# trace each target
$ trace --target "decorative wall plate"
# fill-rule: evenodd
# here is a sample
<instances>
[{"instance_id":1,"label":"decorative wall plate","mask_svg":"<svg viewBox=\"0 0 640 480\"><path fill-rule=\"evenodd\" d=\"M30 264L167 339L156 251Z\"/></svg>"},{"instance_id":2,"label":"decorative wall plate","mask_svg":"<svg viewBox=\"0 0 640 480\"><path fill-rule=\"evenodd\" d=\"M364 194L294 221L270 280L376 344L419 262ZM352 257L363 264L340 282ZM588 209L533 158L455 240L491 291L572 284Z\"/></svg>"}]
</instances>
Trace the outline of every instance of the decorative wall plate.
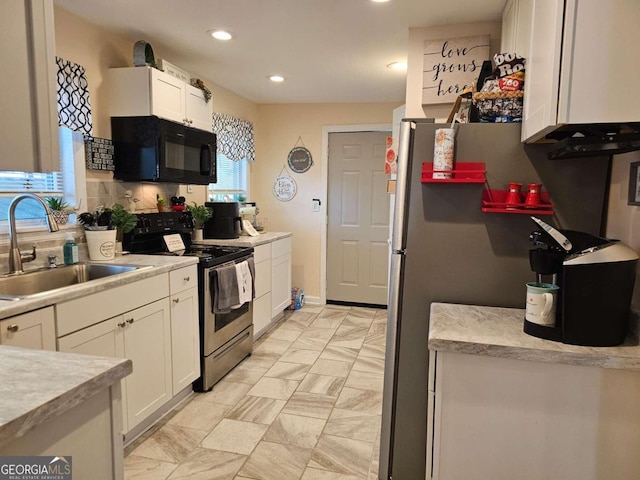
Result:
<instances>
[{"instance_id":1,"label":"decorative wall plate","mask_svg":"<svg viewBox=\"0 0 640 480\"><path fill-rule=\"evenodd\" d=\"M275 197L279 200L284 202L289 201L294 198L297 190L297 186L295 182L292 178L285 174L277 177L273 185L273 193Z\"/></svg>"},{"instance_id":2,"label":"decorative wall plate","mask_svg":"<svg viewBox=\"0 0 640 480\"><path fill-rule=\"evenodd\" d=\"M313 164L312 157L310 151L304 147L295 147L288 153L288 164L292 171L299 173L303 173L310 169Z\"/></svg>"}]
</instances>

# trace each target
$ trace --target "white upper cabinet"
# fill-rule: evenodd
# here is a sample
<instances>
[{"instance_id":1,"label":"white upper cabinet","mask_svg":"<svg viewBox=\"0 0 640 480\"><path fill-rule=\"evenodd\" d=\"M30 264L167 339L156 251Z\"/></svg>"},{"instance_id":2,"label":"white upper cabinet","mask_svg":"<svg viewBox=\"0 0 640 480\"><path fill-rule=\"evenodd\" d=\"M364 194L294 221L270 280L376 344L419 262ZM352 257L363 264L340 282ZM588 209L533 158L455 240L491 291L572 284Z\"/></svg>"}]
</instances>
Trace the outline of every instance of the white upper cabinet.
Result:
<instances>
[{"instance_id":1,"label":"white upper cabinet","mask_svg":"<svg viewBox=\"0 0 640 480\"><path fill-rule=\"evenodd\" d=\"M535 142L560 126L568 124L619 123L640 121L640 96L632 94L629 85L640 76L640 63L634 49L640 42L640 11L637 0L612 0L605 2L598 0L510 0L505 8L503 19L503 37L502 49L513 48L527 59L526 68L522 141Z\"/></svg>"},{"instance_id":2,"label":"white upper cabinet","mask_svg":"<svg viewBox=\"0 0 640 480\"><path fill-rule=\"evenodd\" d=\"M0 170L9 170L33 172L47 172L59 170L58 125L55 81L56 77L53 7L51 0L5 0L2 5L2 14L0 18L0 56L4 68L0 82Z\"/></svg>"},{"instance_id":3,"label":"white upper cabinet","mask_svg":"<svg viewBox=\"0 0 640 480\"><path fill-rule=\"evenodd\" d=\"M202 130L212 131L212 100L207 102L202 91L188 84L177 78L151 67L110 68L107 79L110 99L109 108L111 116L142 116L153 115Z\"/></svg>"}]
</instances>

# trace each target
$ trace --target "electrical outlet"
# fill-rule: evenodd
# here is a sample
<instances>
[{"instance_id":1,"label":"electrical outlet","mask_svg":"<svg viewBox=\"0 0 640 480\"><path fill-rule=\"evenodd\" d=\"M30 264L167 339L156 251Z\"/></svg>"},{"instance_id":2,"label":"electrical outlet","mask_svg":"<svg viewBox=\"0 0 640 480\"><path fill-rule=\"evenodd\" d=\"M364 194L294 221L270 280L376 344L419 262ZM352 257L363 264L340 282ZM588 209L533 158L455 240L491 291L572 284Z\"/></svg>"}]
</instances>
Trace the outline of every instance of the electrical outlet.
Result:
<instances>
[{"instance_id":1,"label":"electrical outlet","mask_svg":"<svg viewBox=\"0 0 640 480\"><path fill-rule=\"evenodd\" d=\"M193 185L188 184L187 187L187 193L193 193Z\"/></svg>"},{"instance_id":2,"label":"electrical outlet","mask_svg":"<svg viewBox=\"0 0 640 480\"><path fill-rule=\"evenodd\" d=\"M320 210L321 201L318 199L312 199L312 211L315 212L319 212Z\"/></svg>"}]
</instances>

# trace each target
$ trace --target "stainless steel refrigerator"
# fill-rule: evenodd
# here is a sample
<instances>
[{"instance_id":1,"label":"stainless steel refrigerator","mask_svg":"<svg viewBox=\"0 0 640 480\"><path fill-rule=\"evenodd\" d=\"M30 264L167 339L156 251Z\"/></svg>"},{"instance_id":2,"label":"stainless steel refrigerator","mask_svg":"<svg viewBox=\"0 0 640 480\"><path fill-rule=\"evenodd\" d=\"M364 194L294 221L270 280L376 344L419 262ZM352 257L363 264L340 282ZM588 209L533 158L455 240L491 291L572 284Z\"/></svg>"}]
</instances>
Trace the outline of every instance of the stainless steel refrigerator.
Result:
<instances>
[{"instance_id":1,"label":"stainless steel refrigerator","mask_svg":"<svg viewBox=\"0 0 640 480\"><path fill-rule=\"evenodd\" d=\"M429 307L432 302L443 302L524 308L525 282L535 280L528 261L529 235L536 228L527 214L487 213L481 211L482 190L488 188L505 191L509 182L542 183L555 205L555 216L542 219L560 228L578 230L600 235L604 228L611 158L607 156L549 161L547 155L554 145L523 145L520 141L520 126L516 124L464 124L458 126L455 139L455 162L485 162L487 184L421 183L421 163L433 161L435 129L449 126L403 120L400 129L395 211L392 223L392 245L379 475L379 480L414 480L425 478L427 403Z\"/></svg>"}]
</instances>

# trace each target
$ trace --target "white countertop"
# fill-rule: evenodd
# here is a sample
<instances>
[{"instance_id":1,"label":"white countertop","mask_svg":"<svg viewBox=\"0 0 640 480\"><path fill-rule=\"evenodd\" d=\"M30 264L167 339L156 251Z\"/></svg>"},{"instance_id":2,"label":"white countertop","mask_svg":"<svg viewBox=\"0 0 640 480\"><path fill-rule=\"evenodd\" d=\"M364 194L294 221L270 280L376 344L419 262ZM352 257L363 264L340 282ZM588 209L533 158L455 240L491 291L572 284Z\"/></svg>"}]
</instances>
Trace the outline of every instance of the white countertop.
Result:
<instances>
[{"instance_id":1,"label":"white countertop","mask_svg":"<svg viewBox=\"0 0 640 480\"><path fill-rule=\"evenodd\" d=\"M132 372L132 360L63 353L6 346L0 346L0 435L0 445L12 439L22 436L33 428L58 416L74 407L98 392L109 387Z\"/></svg>"},{"instance_id":2,"label":"white countertop","mask_svg":"<svg viewBox=\"0 0 640 480\"><path fill-rule=\"evenodd\" d=\"M0 319L9 317L41 308L61 302L88 295L146 278L161 274L173 270L198 263L198 258L191 256L137 255L126 255L118 256L112 261L99 263L112 264L146 266L153 266L151 268L132 271L108 277L53 290L28 298L11 301L0 301Z\"/></svg>"},{"instance_id":3,"label":"white countertop","mask_svg":"<svg viewBox=\"0 0 640 480\"><path fill-rule=\"evenodd\" d=\"M525 309L475 306L439 303L433 303L431 307L428 346L430 350L462 353L554 363L559 363L615 369L640 370L640 347L637 341L630 339L622 345L614 347L591 347L570 345L531 336L523 332Z\"/></svg>"},{"instance_id":4,"label":"white countertop","mask_svg":"<svg viewBox=\"0 0 640 480\"><path fill-rule=\"evenodd\" d=\"M207 245L230 246L240 246L253 247L275 241L283 238L292 237L292 232L265 232L267 233L262 233L258 236L254 237L248 236L241 236L235 239L207 239L193 242L194 244Z\"/></svg>"}]
</instances>

